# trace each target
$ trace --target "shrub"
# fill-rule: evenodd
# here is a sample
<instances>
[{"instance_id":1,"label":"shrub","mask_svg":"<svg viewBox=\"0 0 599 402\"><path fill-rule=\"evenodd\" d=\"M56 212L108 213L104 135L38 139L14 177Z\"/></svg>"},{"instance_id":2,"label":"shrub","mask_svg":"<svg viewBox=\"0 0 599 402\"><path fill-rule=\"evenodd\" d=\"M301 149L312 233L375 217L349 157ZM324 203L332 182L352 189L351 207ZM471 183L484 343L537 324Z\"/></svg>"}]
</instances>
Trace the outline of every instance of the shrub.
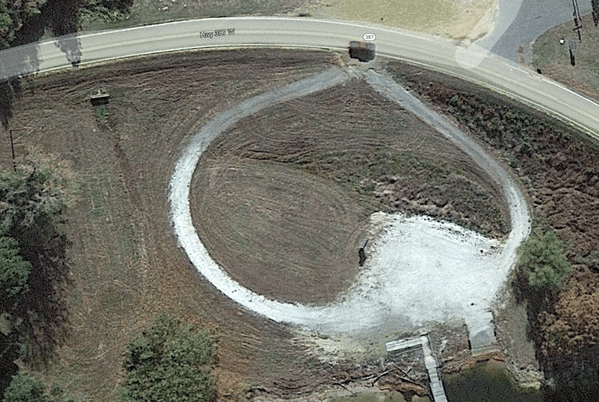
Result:
<instances>
[{"instance_id":1,"label":"shrub","mask_svg":"<svg viewBox=\"0 0 599 402\"><path fill-rule=\"evenodd\" d=\"M571 269L571 265L565 256L563 244L557 237L553 231L550 230L541 235L535 234L521 244L518 250L519 262L524 272L528 279L529 286L536 290L555 290L561 288Z\"/></svg>"},{"instance_id":2,"label":"shrub","mask_svg":"<svg viewBox=\"0 0 599 402\"><path fill-rule=\"evenodd\" d=\"M212 400L214 393L214 381L210 372L211 366L216 361L217 349L214 338L207 332L192 326L182 327L179 321L163 314L155 321L154 325L132 341L126 353L125 367L127 374L126 383L117 391L121 402L154 401L174 401L181 402L202 401L206 402Z\"/></svg>"},{"instance_id":3,"label":"shrub","mask_svg":"<svg viewBox=\"0 0 599 402\"><path fill-rule=\"evenodd\" d=\"M28 374L19 373L14 376L8 388L5 390L3 402L49 402L48 398L44 395L44 387L42 383L34 377Z\"/></svg>"}]
</instances>

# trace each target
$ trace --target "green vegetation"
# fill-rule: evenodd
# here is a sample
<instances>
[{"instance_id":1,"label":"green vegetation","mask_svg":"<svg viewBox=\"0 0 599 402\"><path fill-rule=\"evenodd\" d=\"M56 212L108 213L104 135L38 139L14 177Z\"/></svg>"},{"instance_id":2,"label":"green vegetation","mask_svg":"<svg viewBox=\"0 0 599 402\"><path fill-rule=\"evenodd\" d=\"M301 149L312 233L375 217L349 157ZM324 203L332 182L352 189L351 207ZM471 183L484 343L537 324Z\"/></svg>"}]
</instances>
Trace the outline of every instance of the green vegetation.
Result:
<instances>
[{"instance_id":1,"label":"green vegetation","mask_svg":"<svg viewBox=\"0 0 599 402\"><path fill-rule=\"evenodd\" d=\"M217 347L214 339L208 332L200 330L193 326L182 327L180 322L166 315L162 315L155 321L154 325L132 341L126 354L125 368L127 372L127 378L125 383L119 390L120 401L124 402L147 401L211 401L214 395L214 382L210 371L211 365L215 363L217 354Z\"/></svg>"},{"instance_id":2,"label":"green vegetation","mask_svg":"<svg viewBox=\"0 0 599 402\"><path fill-rule=\"evenodd\" d=\"M13 378L9 386L5 391L4 394L3 402L74 402L75 400L67 395L65 393L60 387L54 386L50 391L43 382L32 375L27 373L18 373Z\"/></svg>"},{"instance_id":3,"label":"green vegetation","mask_svg":"<svg viewBox=\"0 0 599 402\"><path fill-rule=\"evenodd\" d=\"M19 254L20 250L18 246L18 242L14 239L9 237L0 237L0 293L2 296L0 299L0 307L4 312L12 310L24 293L28 291L28 286L27 282L31 271L31 264L23 259Z\"/></svg>"},{"instance_id":4,"label":"green vegetation","mask_svg":"<svg viewBox=\"0 0 599 402\"><path fill-rule=\"evenodd\" d=\"M0 315L2 327L0 331L0 396L8 385L11 400L37 400L37 387L31 377L19 376L10 379L19 369L13 362L19 358L28 359L29 363L42 363L47 359L61 332L60 322L64 322L66 310L62 304L60 296L55 290L55 286L63 282L66 274L64 255L66 241L62 228L62 213L66 207L68 187L62 179L50 169L31 163L15 171L0 171L0 295ZM19 399L29 391L30 399Z\"/></svg>"},{"instance_id":5,"label":"green vegetation","mask_svg":"<svg viewBox=\"0 0 599 402\"><path fill-rule=\"evenodd\" d=\"M23 374L19 373L13 377L13 379L4 394L3 402L49 402L48 398L44 395L44 387L42 383L34 377L28 374Z\"/></svg>"},{"instance_id":6,"label":"green vegetation","mask_svg":"<svg viewBox=\"0 0 599 402\"><path fill-rule=\"evenodd\" d=\"M534 290L555 290L560 288L564 283L571 269L571 265L565 256L563 244L557 237L553 231L549 230L542 235L534 234L528 239L521 244L518 250L519 258L519 262L524 272L528 279L528 283Z\"/></svg>"},{"instance_id":7,"label":"green vegetation","mask_svg":"<svg viewBox=\"0 0 599 402\"><path fill-rule=\"evenodd\" d=\"M66 207L66 202L63 196L66 190L66 183L58 177L49 169L32 163L15 172L8 171L0 172L0 213L0 235L9 235L17 239L24 246L32 246L36 244L48 242L55 233L60 222L60 215Z\"/></svg>"},{"instance_id":8,"label":"green vegetation","mask_svg":"<svg viewBox=\"0 0 599 402\"><path fill-rule=\"evenodd\" d=\"M17 33L23 26L25 21L32 19L39 15L41 13L40 8L45 2L47 0L37 0L24 2L11 0L0 0L0 49L9 47L10 43L14 40Z\"/></svg>"}]
</instances>

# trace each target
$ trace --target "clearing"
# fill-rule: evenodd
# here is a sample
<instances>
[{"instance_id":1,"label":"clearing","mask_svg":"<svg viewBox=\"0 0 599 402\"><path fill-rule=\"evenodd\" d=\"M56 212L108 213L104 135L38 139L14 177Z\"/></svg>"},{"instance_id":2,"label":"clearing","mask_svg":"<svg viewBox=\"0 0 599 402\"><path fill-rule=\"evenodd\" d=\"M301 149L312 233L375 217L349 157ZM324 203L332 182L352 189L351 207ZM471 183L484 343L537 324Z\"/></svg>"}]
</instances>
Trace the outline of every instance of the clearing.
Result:
<instances>
[{"instance_id":1,"label":"clearing","mask_svg":"<svg viewBox=\"0 0 599 402\"><path fill-rule=\"evenodd\" d=\"M507 225L504 208L490 179L457 147L414 116L378 94L362 80L353 79L343 85L272 107L247 118L215 139L201 159L192 188L192 215L202 241L210 254L234 279L255 292L276 300L312 304L333 301L352 284L358 270L357 246L369 230L371 214L377 211L417 213L435 216L500 237L506 234Z\"/></svg>"},{"instance_id":2,"label":"clearing","mask_svg":"<svg viewBox=\"0 0 599 402\"><path fill-rule=\"evenodd\" d=\"M339 57L322 52L304 52L265 49L221 52L200 52L139 59L27 79L11 120L18 158L41 152L66 160L83 187L78 205L69 212L68 235L72 243L68 256L74 281L69 293L69 334L44 376L80 397L100 401L115 400L112 391L119 380L122 356L128 342L161 311L173 312L188 321L210 326L221 335L220 361L217 373L220 396L227 399L249 385L254 395L295 395L335 382L337 378L364 378L368 370L354 368L364 356L371 356L368 348L356 358L357 364L330 365L310 356L287 328L247 312L204 283L177 244L169 217L168 189L172 171L186 142L210 119L243 100L339 64ZM222 230L231 233L244 218L257 232L264 236L282 219L276 214L286 202L296 207L298 217L289 220L296 230L315 204L320 218L328 208L339 221L339 231L356 241L367 228L371 211L387 208L415 213L443 209L443 199L457 198L474 188L490 196L452 205L449 217L500 237L507 230L496 212L502 210L493 190L465 157L443 138L356 79L341 87L267 109L246 119L258 129L242 123L227 131L202 163L207 165L194 176L193 212L223 220L233 204L242 210ZM543 211L549 222L560 228L560 236L575 245L573 257L584 256L597 247L595 210L599 189L593 149L574 136L542 135L531 132L529 141L543 158L535 159L525 155L527 140L518 136L491 143L502 150L496 154L517 168L532 192L536 212ZM478 111L465 106L466 93L477 91L464 84L456 90L429 85L431 80L455 81L401 66L394 71L406 73L422 93L439 101L438 107L458 117L456 110L476 116ZM314 303L329 300L349 285L354 274L342 272L341 265L321 244L326 232L314 234L314 254L347 280L343 286L323 289L323 295L308 295L275 283L276 296ZM212 172L215 197L211 211L202 212L203 200L198 183L209 185ZM327 274L313 266L311 271L291 268L289 273L309 277L308 283L327 282ZM92 108L88 96L103 88L112 95L108 106ZM250 216L246 212L256 212L260 191L269 191L267 214ZM299 133L308 133L308 144L319 152L301 156L303 144L291 145ZM343 249L340 234L329 237L340 255L351 260L351 248ZM0 148L0 164L10 169L10 147L6 141ZM440 193L426 182L441 174L448 184ZM510 107L498 102L494 110L508 125ZM360 161L351 177L336 177L334 171L346 172L353 161ZM244 206L236 186L246 186L251 205ZM337 147L329 150L315 132L324 132ZM387 174L387 166L404 171L407 178ZM269 255L271 269L280 269L280 257ZM381 147L383 151L372 167L366 163ZM455 110L449 101L456 96L463 108ZM257 146L237 141L239 136L248 136ZM346 202L347 217L334 210ZM306 258L305 251L295 250L293 258ZM279 236L288 235L295 229L282 228ZM488 208L496 209L491 217L481 212ZM310 204L298 200L299 190ZM339 149L337 160L328 154ZM569 191L553 192L556 185Z\"/></svg>"}]
</instances>

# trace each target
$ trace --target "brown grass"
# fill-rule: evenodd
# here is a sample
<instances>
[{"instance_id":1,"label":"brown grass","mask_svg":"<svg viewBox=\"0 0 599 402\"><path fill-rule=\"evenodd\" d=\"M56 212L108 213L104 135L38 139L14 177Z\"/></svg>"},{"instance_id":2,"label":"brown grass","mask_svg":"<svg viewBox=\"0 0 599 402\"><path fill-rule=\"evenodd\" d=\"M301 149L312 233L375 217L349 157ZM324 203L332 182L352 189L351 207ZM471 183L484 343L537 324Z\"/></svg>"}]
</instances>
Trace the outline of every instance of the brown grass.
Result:
<instances>
[{"instance_id":1,"label":"brown grass","mask_svg":"<svg viewBox=\"0 0 599 402\"><path fill-rule=\"evenodd\" d=\"M599 99L599 60L597 56L599 48L599 27L594 26L591 15L589 14L582 17L581 42L578 41L578 37L573 30L574 23L570 21L552 28L537 38L533 45L533 64L536 68L540 68L543 74L551 78L583 93L595 99ZM574 54L576 62L575 66L570 65L569 46L569 41L575 41L577 48ZM564 38L566 42L563 46L559 42L560 38Z\"/></svg>"},{"instance_id":2,"label":"brown grass","mask_svg":"<svg viewBox=\"0 0 599 402\"><path fill-rule=\"evenodd\" d=\"M493 196L494 190L477 167L472 166L465 155L427 125L380 96L358 79L349 84L270 108L246 119L214 141L204 155L193 185L192 210L200 236L213 258L235 279L256 292L278 300L308 303L332 301L348 288L359 270L357 248L368 229L369 214L379 210L429 214L499 234L505 226L499 202Z\"/></svg>"},{"instance_id":3,"label":"brown grass","mask_svg":"<svg viewBox=\"0 0 599 402\"><path fill-rule=\"evenodd\" d=\"M171 312L187 321L207 325L221 334L220 373L228 384L233 377L239 387L258 379L267 380L283 369L266 351L277 352L286 361L295 361L298 349L287 342L288 335L280 326L258 319L232 304L201 279L178 247L171 229L167 199L171 171L187 138L212 116L232 103L296 79L297 74L313 72L334 64L332 55L269 50L250 51L204 52L139 59L98 67L38 77L29 81L16 105L11 126L15 131L18 158L26 158L25 150L33 146L67 161L80 183L81 193L78 203L68 213L67 235L72 244L67 253L74 283L69 292L69 339L46 374L48 382L55 382L79 397L92 401L111 401L121 372L122 355L130 339L151 323L159 311ZM111 94L110 105L94 110L88 97L101 87ZM11 168L9 142L4 140L0 146L0 163L3 168ZM303 361L300 357L295 366L303 370Z\"/></svg>"}]
</instances>

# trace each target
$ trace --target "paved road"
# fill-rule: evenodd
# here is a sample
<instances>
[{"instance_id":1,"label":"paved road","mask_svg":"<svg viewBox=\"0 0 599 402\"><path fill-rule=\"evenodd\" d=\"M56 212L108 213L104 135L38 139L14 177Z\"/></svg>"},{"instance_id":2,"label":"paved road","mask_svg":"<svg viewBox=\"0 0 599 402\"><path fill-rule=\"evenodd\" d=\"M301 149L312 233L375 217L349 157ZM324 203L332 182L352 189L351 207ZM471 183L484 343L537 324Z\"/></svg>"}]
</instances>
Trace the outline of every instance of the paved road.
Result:
<instances>
[{"instance_id":1,"label":"paved road","mask_svg":"<svg viewBox=\"0 0 599 402\"><path fill-rule=\"evenodd\" d=\"M350 40L360 40L365 33L376 34L377 55L408 61L436 69L491 88L565 120L599 139L599 105L542 76L527 70L476 45L467 48L455 46L453 42L421 34L372 25L294 18L253 17L198 20L81 35L9 50L0 53L0 77L65 68L77 61L81 65L137 55L184 49L207 47L274 46L292 46L344 50ZM366 314L360 322L351 319L356 309L345 304L350 320L343 319L334 307L313 309L271 301L228 283L232 286L225 294L239 302L241 296L255 306L248 308L275 319L300 323L321 322L324 328L337 327L341 321L349 327L369 327L386 319L391 311L381 309L380 299L372 298L354 300L361 311ZM191 242L185 247L194 265L210 266L223 282L230 281L205 253L191 222L186 204L190 178L200 153L208 140L198 134L177 166L173 181L179 184L172 187L173 216L183 217L174 225L187 233ZM273 94L263 95L280 101L328 87L347 79L346 73L333 71L284 88ZM260 109L267 100L258 97L249 100L219 117L203 129L216 133L243 117ZM180 240L187 237L178 234Z\"/></svg>"},{"instance_id":2,"label":"paved road","mask_svg":"<svg viewBox=\"0 0 599 402\"><path fill-rule=\"evenodd\" d=\"M0 78L39 71L47 71L70 67L72 62L79 60L81 65L131 56L177 50L207 47L235 47L257 45L331 49L344 50L351 40L361 40L365 33L375 33L378 55L408 61L439 70L494 89L571 123L597 138L599 131L599 105L546 78L521 67L476 45L465 47L456 46L453 41L377 25L295 18L259 17L244 17L185 21L120 30L79 35L8 50L0 52ZM215 36L215 30L225 30L219 32L222 36Z\"/></svg>"},{"instance_id":3,"label":"paved road","mask_svg":"<svg viewBox=\"0 0 599 402\"><path fill-rule=\"evenodd\" d=\"M532 63L531 43L539 36L550 28L571 20L574 28L572 0L500 0L495 30L490 35L475 43L480 46L500 56L515 62L524 61L528 63ZM591 0L578 0L580 14L584 15L591 12ZM577 38L576 33L572 30L571 39Z\"/></svg>"}]
</instances>

